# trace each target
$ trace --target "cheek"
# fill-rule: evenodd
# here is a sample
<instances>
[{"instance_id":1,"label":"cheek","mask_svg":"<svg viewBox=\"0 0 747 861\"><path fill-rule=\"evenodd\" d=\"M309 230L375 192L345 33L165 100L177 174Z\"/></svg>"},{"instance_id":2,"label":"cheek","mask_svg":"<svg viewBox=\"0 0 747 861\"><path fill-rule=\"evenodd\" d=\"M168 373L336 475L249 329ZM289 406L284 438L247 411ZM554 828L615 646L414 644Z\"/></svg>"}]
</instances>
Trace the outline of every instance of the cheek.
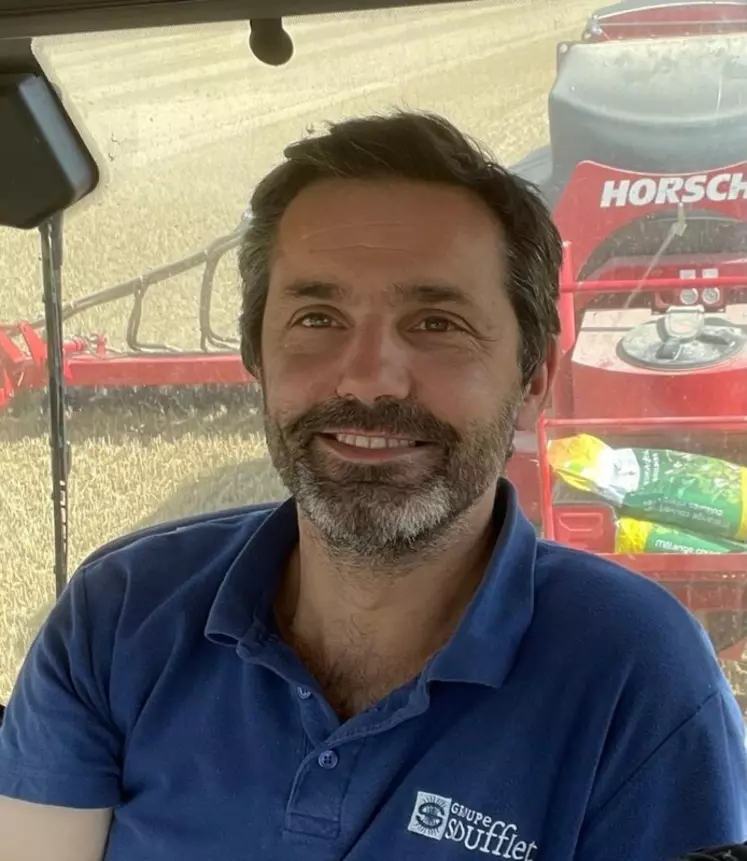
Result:
<instances>
[{"instance_id":1,"label":"cheek","mask_svg":"<svg viewBox=\"0 0 747 861\"><path fill-rule=\"evenodd\" d=\"M455 424L462 424L472 421L479 421L494 416L498 406L517 392L519 384L519 375L516 363L498 361L495 356L482 355L473 353L460 356L453 354L441 361L432 356L419 363L414 374L416 382L414 387L417 399L438 416Z\"/></svg>"},{"instance_id":2,"label":"cheek","mask_svg":"<svg viewBox=\"0 0 747 861\"><path fill-rule=\"evenodd\" d=\"M324 381L328 377L306 359L280 350L274 353L264 368L264 399L267 411L272 415L281 418L296 417L310 408L334 396L334 392Z\"/></svg>"}]
</instances>

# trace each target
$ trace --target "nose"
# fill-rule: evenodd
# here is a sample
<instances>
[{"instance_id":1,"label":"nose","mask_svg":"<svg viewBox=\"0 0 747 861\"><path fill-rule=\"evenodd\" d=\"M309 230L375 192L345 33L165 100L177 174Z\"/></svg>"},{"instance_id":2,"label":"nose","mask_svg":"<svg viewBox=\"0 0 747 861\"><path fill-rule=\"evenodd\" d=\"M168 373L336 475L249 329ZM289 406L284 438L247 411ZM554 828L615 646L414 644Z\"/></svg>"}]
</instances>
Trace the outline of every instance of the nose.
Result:
<instances>
[{"instance_id":1,"label":"nose","mask_svg":"<svg viewBox=\"0 0 747 861\"><path fill-rule=\"evenodd\" d=\"M349 344L342 357L343 364L337 391L338 396L355 398L362 402L372 404L380 397L404 399L410 395L412 383L408 360L407 348L395 332L389 331L383 324L371 322L357 327L351 334Z\"/></svg>"}]
</instances>

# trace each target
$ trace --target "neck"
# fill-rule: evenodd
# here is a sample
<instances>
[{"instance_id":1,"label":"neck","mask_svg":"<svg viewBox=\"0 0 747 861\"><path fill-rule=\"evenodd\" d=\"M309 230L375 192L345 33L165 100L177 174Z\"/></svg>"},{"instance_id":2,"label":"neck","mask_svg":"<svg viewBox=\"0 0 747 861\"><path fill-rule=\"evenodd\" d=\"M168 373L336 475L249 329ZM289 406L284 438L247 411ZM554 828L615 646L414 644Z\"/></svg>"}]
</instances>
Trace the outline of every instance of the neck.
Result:
<instances>
[{"instance_id":1,"label":"neck","mask_svg":"<svg viewBox=\"0 0 747 861\"><path fill-rule=\"evenodd\" d=\"M495 542L493 515L494 493L490 493L469 510L442 538L427 556L395 563L377 564L368 559L340 559L327 549L310 523L299 516L299 543L292 558L278 598L277 613L280 628L293 644L301 644L316 665L336 664L352 646L359 653L363 649L376 657L377 661L400 658L420 666L448 640L481 581Z\"/></svg>"}]
</instances>

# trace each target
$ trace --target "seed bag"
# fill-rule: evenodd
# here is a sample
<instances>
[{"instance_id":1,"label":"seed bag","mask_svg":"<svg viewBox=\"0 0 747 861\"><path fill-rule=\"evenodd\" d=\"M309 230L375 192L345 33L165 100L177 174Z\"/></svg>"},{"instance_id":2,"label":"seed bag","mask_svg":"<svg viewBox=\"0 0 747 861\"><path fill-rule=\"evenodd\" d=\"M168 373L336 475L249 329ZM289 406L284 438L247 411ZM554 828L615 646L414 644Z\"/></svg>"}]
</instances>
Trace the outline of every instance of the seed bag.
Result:
<instances>
[{"instance_id":1,"label":"seed bag","mask_svg":"<svg viewBox=\"0 0 747 861\"><path fill-rule=\"evenodd\" d=\"M575 436L551 441L549 445L549 461L556 475L572 487L595 494L633 518L683 528L694 533L740 540L747 539L747 469L713 457L660 449L634 448L614 449L591 435L582 434Z\"/></svg>"},{"instance_id":2,"label":"seed bag","mask_svg":"<svg viewBox=\"0 0 747 861\"><path fill-rule=\"evenodd\" d=\"M734 553L747 553L747 545L725 539L708 537L663 525L621 516L616 525L615 553L626 554L653 554L670 553L691 555L696 554L702 555Z\"/></svg>"}]
</instances>

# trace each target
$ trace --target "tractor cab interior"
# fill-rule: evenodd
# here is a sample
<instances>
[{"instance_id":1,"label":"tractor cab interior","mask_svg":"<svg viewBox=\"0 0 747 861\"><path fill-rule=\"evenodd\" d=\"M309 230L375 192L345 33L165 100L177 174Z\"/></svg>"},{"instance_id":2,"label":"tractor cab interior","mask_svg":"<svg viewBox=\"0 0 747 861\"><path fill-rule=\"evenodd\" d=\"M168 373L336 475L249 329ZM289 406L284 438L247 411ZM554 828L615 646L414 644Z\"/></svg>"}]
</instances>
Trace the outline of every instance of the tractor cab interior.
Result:
<instances>
[{"instance_id":1,"label":"tractor cab interior","mask_svg":"<svg viewBox=\"0 0 747 861\"><path fill-rule=\"evenodd\" d=\"M282 495L263 448L255 382L241 365L237 338L235 253L245 225L244 204L252 186L289 139L326 120L403 103L444 113L488 145L517 173L538 186L563 236L565 251L560 287L561 365L550 405L534 433L521 435L508 469L523 508L542 536L611 558L666 587L702 621L747 716L747 384L747 1L629 0L600 9L587 0L558 5L551 0L366 3L338 0L143 2L0 0L0 475L0 506L9 520L0 538L0 570L16 571L0 589L0 638L8 641L7 657L0 659L0 702L7 699L30 638L78 563L95 549L150 525Z\"/></svg>"}]
</instances>

